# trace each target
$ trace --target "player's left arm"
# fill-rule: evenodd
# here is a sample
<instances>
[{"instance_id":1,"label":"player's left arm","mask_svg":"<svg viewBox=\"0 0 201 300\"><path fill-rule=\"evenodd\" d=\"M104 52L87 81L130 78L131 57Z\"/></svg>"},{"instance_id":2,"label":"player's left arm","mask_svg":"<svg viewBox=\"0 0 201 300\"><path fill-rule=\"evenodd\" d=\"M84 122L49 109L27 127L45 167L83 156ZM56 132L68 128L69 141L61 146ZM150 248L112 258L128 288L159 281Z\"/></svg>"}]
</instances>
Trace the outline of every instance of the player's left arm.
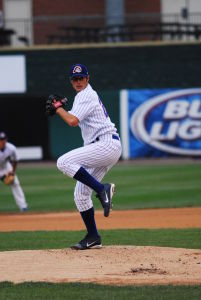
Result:
<instances>
[{"instance_id":1,"label":"player's left arm","mask_svg":"<svg viewBox=\"0 0 201 300\"><path fill-rule=\"evenodd\" d=\"M17 166L17 164L18 162L16 160L11 162L13 170L12 171L13 176L16 172Z\"/></svg>"},{"instance_id":2,"label":"player's left arm","mask_svg":"<svg viewBox=\"0 0 201 300\"><path fill-rule=\"evenodd\" d=\"M17 149L16 148L13 144L12 147L12 152L9 158L9 160L12 166L12 171L8 173L11 175L15 175L17 167L18 161Z\"/></svg>"}]
</instances>

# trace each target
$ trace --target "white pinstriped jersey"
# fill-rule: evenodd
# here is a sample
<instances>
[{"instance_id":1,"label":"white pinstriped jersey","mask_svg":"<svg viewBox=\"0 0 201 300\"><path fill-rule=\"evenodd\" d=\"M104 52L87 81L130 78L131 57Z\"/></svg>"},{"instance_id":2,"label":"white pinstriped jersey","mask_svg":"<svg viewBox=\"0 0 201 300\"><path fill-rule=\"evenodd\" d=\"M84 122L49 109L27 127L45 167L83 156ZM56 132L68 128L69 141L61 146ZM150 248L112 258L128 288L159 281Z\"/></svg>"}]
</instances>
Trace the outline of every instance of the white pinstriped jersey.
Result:
<instances>
[{"instance_id":1,"label":"white pinstriped jersey","mask_svg":"<svg viewBox=\"0 0 201 300\"><path fill-rule=\"evenodd\" d=\"M86 88L78 93L75 97L72 109L68 112L75 116L79 119L79 126L81 129L82 136L85 145L89 144L94 141L96 138L105 134L115 134L117 130L115 126L111 121L98 95L95 90L94 91L89 83Z\"/></svg>"},{"instance_id":2,"label":"white pinstriped jersey","mask_svg":"<svg viewBox=\"0 0 201 300\"><path fill-rule=\"evenodd\" d=\"M13 144L7 142L5 147L3 151L1 149L0 152L0 177L4 175L5 175L5 173L12 171L12 167L10 161L17 161L18 159L17 155L16 148Z\"/></svg>"}]
</instances>

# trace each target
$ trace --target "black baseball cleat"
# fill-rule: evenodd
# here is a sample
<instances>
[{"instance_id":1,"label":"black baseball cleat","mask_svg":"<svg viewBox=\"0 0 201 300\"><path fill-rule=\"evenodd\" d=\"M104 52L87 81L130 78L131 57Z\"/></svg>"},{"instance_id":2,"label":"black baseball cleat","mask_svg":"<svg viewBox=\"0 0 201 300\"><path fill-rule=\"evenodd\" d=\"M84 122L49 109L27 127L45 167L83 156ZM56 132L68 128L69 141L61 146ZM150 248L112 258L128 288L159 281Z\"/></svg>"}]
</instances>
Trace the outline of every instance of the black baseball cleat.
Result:
<instances>
[{"instance_id":1,"label":"black baseball cleat","mask_svg":"<svg viewBox=\"0 0 201 300\"><path fill-rule=\"evenodd\" d=\"M87 234L83 240L81 240L78 244L71 246L71 249L76 250L82 250L93 249L97 249L102 248L101 239L101 237L99 236L90 236Z\"/></svg>"},{"instance_id":2,"label":"black baseball cleat","mask_svg":"<svg viewBox=\"0 0 201 300\"><path fill-rule=\"evenodd\" d=\"M108 184L107 183L102 185L104 185L104 188L102 192L96 195L97 199L98 197L103 207L104 211L104 216L107 217L109 216L110 211L112 208L112 198L114 194L115 188L115 184L112 183Z\"/></svg>"}]
</instances>

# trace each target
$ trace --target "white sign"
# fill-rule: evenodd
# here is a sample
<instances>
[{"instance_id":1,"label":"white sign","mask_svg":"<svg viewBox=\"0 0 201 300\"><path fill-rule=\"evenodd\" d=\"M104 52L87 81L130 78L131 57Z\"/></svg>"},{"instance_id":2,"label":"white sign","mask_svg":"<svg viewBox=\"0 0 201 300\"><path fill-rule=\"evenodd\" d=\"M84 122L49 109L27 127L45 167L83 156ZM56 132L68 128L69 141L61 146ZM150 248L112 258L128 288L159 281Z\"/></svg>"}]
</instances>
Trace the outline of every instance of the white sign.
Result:
<instances>
[{"instance_id":1,"label":"white sign","mask_svg":"<svg viewBox=\"0 0 201 300\"><path fill-rule=\"evenodd\" d=\"M41 160L43 157L43 151L41 146L32 146L30 147L17 147L17 155L19 159L20 160Z\"/></svg>"},{"instance_id":2,"label":"white sign","mask_svg":"<svg viewBox=\"0 0 201 300\"><path fill-rule=\"evenodd\" d=\"M26 59L24 55L0 55L0 93L5 93L3 94L12 93L25 93L26 91Z\"/></svg>"}]
</instances>

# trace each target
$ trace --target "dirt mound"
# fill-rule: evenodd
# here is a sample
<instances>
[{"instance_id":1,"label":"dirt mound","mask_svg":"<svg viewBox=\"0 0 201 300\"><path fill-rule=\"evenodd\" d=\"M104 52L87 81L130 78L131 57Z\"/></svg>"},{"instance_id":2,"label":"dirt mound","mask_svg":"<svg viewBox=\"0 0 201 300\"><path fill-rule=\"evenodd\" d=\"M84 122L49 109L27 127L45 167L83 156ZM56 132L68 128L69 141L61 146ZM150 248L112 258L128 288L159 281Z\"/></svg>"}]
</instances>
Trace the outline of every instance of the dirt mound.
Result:
<instances>
[{"instance_id":1,"label":"dirt mound","mask_svg":"<svg viewBox=\"0 0 201 300\"><path fill-rule=\"evenodd\" d=\"M10 281L16 283L28 281L65 282L90 282L106 284L124 285L133 284L201 284L201 250L183 249L154 247L110 246L97 250L77 251L69 249L51 250L33 250L0 252L0 259L1 263L0 274L0 281Z\"/></svg>"}]
</instances>

